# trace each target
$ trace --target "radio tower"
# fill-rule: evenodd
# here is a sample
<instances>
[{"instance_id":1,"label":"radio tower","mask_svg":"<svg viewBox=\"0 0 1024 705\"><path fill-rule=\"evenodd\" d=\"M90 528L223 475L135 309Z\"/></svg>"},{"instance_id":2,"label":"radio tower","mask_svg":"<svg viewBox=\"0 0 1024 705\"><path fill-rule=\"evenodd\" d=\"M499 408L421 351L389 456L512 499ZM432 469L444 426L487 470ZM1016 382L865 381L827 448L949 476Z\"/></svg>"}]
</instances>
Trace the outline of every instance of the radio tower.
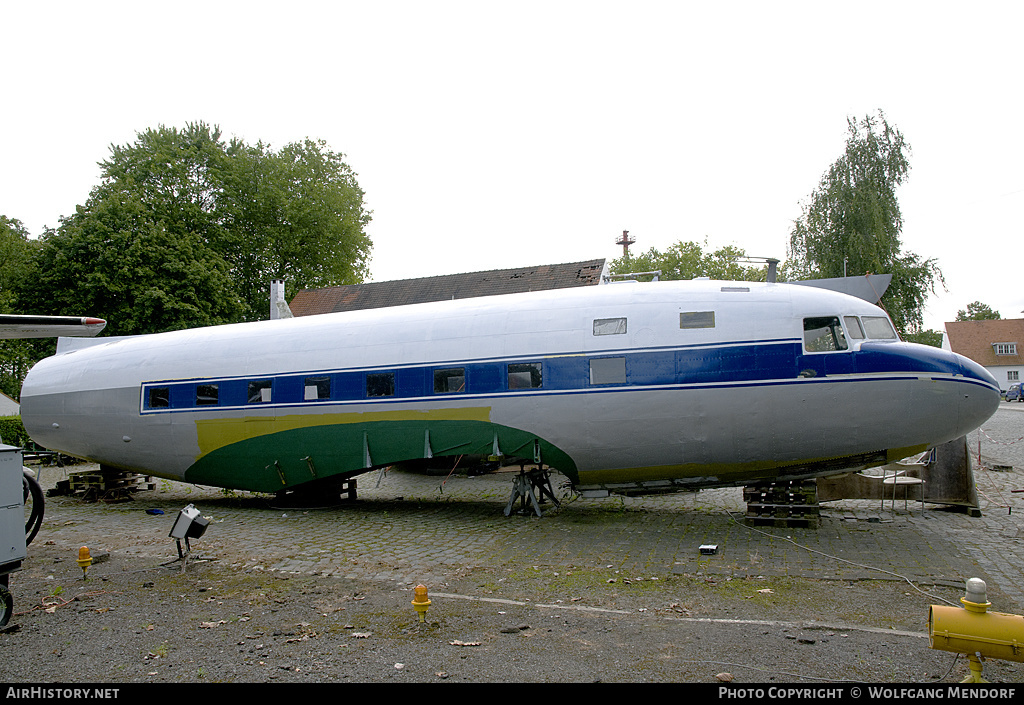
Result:
<instances>
[{"instance_id":1,"label":"radio tower","mask_svg":"<svg viewBox=\"0 0 1024 705\"><path fill-rule=\"evenodd\" d=\"M623 246L623 257L628 259L628 250L629 246L635 243L635 239L628 236L628 231L624 230L621 237L615 243Z\"/></svg>"}]
</instances>

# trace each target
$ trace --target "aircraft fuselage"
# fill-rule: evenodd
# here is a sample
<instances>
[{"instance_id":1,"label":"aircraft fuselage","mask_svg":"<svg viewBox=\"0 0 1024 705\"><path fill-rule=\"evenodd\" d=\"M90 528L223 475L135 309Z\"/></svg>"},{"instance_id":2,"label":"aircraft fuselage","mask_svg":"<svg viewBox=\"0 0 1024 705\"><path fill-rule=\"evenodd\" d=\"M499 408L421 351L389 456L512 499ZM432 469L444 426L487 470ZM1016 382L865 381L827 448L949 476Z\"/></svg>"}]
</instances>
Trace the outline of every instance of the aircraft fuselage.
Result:
<instances>
[{"instance_id":1,"label":"aircraft fuselage","mask_svg":"<svg viewBox=\"0 0 1024 705\"><path fill-rule=\"evenodd\" d=\"M954 353L898 341L884 310L859 299L812 287L700 280L600 286L469 299L188 330L125 339L60 354L40 362L27 376L21 398L23 423L35 441L45 447L115 467L212 486L271 492L330 477L353 476L379 466L446 456L498 456L540 462L564 473L579 490L627 490L735 485L774 478L811 477L884 463L965 435L990 417L1000 403L997 383L982 367Z\"/></svg>"}]
</instances>

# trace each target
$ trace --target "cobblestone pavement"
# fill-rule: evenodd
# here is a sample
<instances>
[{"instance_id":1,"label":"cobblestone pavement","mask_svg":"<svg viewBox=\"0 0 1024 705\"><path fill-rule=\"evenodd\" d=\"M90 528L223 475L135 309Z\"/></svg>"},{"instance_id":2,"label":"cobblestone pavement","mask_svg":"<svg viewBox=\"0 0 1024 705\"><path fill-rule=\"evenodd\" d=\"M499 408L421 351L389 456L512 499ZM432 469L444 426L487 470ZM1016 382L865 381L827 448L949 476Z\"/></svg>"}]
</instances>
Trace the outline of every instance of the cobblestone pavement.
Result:
<instances>
[{"instance_id":1,"label":"cobblestone pavement","mask_svg":"<svg viewBox=\"0 0 1024 705\"><path fill-rule=\"evenodd\" d=\"M959 587L971 576L986 579L994 610L1012 612L1024 611L1024 534L1022 530L1024 475L1024 405L1003 403L994 418L967 439L977 466L975 471L982 516L974 517L932 505L880 506L875 501L847 500L827 504L818 529L748 527L742 520L745 508L740 488L648 497L565 500L559 508L549 507L544 517L504 514L514 476L508 471L480 477L421 475L392 471L359 477L359 501L333 508L310 510L274 509L265 497L157 480L155 490L137 493L133 502L88 504L71 497L49 497L39 541L72 552L82 544L108 554L171 560L178 554L168 531L179 509L191 503L213 521L203 537L193 542L194 553L242 568L444 586L483 568L510 566L557 570L567 567L599 568L637 577L677 574L721 576L786 576L841 580L880 579ZM42 468L42 485L51 486L71 469ZM698 548L705 543L719 546L716 555L702 555Z\"/></svg>"}]
</instances>

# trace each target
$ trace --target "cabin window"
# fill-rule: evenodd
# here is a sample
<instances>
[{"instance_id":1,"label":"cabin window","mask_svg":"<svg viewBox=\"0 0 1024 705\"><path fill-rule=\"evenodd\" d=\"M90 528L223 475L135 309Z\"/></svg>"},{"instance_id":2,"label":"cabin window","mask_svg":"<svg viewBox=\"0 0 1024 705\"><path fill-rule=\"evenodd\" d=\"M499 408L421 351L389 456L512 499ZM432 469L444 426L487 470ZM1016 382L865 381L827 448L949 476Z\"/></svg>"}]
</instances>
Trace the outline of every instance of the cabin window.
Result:
<instances>
[{"instance_id":1,"label":"cabin window","mask_svg":"<svg viewBox=\"0 0 1024 705\"><path fill-rule=\"evenodd\" d=\"M849 337L852 339L860 340L866 338L859 319L855 316L845 316L844 320Z\"/></svg>"},{"instance_id":2,"label":"cabin window","mask_svg":"<svg viewBox=\"0 0 1024 705\"><path fill-rule=\"evenodd\" d=\"M715 311L700 311L698 312L681 312L679 325L680 329L690 329L715 328Z\"/></svg>"},{"instance_id":3,"label":"cabin window","mask_svg":"<svg viewBox=\"0 0 1024 705\"><path fill-rule=\"evenodd\" d=\"M867 337L873 339L897 339L897 336L888 318L881 316L863 316L864 327Z\"/></svg>"},{"instance_id":4,"label":"cabin window","mask_svg":"<svg viewBox=\"0 0 1024 705\"><path fill-rule=\"evenodd\" d=\"M304 401L310 401L324 400L330 398L331 389L330 378L326 376L318 376L314 377L306 377L304 381Z\"/></svg>"},{"instance_id":5,"label":"cabin window","mask_svg":"<svg viewBox=\"0 0 1024 705\"><path fill-rule=\"evenodd\" d=\"M153 387L148 390L148 408L170 408L169 387Z\"/></svg>"},{"instance_id":6,"label":"cabin window","mask_svg":"<svg viewBox=\"0 0 1024 705\"><path fill-rule=\"evenodd\" d=\"M366 377L366 397L387 397L394 396L395 392L395 374L392 372L384 373L368 373Z\"/></svg>"},{"instance_id":7,"label":"cabin window","mask_svg":"<svg viewBox=\"0 0 1024 705\"><path fill-rule=\"evenodd\" d=\"M271 401L272 384L271 380L261 380L257 381L250 381L248 384L247 403L251 404L262 403L266 403Z\"/></svg>"},{"instance_id":8,"label":"cabin window","mask_svg":"<svg viewBox=\"0 0 1024 705\"><path fill-rule=\"evenodd\" d=\"M453 393L465 391L465 368L451 368L449 369L440 369L434 371L434 393Z\"/></svg>"},{"instance_id":9,"label":"cabin window","mask_svg":"<svg viewBox=\"0 0 1024 705\"><path fill-rule=\"evenodd\" d=\"M508 365L508 389L512 390L523 389L538 388L542 387L542 363L518 363Z\"/></svg>"},{"instance_id":10,"label":"cabin window","mask_svg":"<svg viewBox=\"0 0 1024 705\"><path fill-rule=\"evenodd\" d=\"M846 350L848 346L841 326L838 317L817 317L804 319L804 341L805 349L809 352L824 352Z\"/></svg>"},{"instance_id":11,"label":"cabin window","mask_svg":"<svg viewBox=\"0 0 1024 705\"><path fill-rule=\"evenodd\" d=\"M217 405L219 400L219 389L217 384L198 384L196 390L196 406L211 405Z\"/></svg>"},{"instance_id":12,"label":"cabin window","mask_svg":"<svg viewBox=\"0 0 1024 705\"><path fill-rule=\"evenodd\" d=\"M597 336L604 335L614 335L625 334L627 331L627 323L625 317L617 318L595 319L593 323L593 335Z\"/></svg>"},{"instance_id":13,"label":"cabin window","mask_svg":"<svg viewBox=\"0 0 1024 705\"><path fill-rule=\"evenodd\" d=\"M620 384L626 383L625 357L616 357L614 358L596 358L590 360L590 384L595 385Z\"/></svg>"}]
</instances>

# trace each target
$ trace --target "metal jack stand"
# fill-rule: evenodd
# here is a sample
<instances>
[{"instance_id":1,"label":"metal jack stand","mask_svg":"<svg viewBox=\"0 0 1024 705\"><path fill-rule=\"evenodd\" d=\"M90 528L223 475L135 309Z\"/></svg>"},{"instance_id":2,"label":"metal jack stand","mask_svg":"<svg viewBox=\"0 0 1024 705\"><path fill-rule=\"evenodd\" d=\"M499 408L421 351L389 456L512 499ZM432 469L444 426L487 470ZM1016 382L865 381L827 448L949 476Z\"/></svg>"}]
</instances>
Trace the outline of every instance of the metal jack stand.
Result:
<instances>
[{"instance_id":1,"label":"metal jack stand","mask_svg":"<svg viewBox=\"0 0 1024 705\"><path fill-rule=\"evenodd\" d=\"M517 500L521 501L519 511L523 513L528 512L530 505L538 517L543 517L543 512L540 505L550 498L556 508L560 505L553 492L548 471L539 466L535 469L528 471L524 469L524 464L520 464L520 471L514 480L512 493L504 511L505 517L510 515Z\"/></svg>"}]
</instances>

